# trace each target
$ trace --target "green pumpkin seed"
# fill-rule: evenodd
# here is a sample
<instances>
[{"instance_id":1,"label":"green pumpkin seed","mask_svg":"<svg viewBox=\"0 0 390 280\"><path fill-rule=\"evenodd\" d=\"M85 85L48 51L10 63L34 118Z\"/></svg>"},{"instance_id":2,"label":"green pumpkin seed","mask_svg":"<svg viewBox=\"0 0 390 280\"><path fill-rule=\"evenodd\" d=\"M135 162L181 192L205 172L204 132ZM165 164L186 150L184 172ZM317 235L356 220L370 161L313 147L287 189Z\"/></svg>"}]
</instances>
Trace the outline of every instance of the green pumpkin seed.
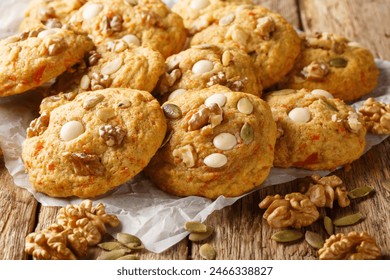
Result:
<instances>
[{"instance_id":1,"label":"green pumpkin seed","mask_svg":"<svg viewBox=\"0 0 390 280\"><path fill-rule=\"evenodd\" d=\"M294 230L284 230L277 232L271 236L271 239L278 242L291 242L296 241L302 238L303 236L303 235L300 231Z\"/></svg>"},{"instance_id":2,"label":"green pumpkin seed","mask_svg":"<svg viewBox=\"0 0 390 280\"><path fill-rule=\"evenodd\" d=\"M189 235L189 240L196 242L201 241L206 239L212 235L214 231L214 228L210 226L206 226L207 228L206 232L202 233L198 233L194 232Z\"/></svg>"},{"instance_id":3,"label":"green pumpkin seed","mask_svg":"<svg viewBox=\"0 0 390 280\"><path fill-rule=\"evenodd\" d=\"M128 254L130 255L126 255L118 258L115 260L138 260L140 259L139 256L132 254Z\"/></svg>"},{"instance_id":4,"label":"green pumpkin seed","mask_svg":"<svg viewBox=\"0 0 390 280\"><path fill-rule=\"evenodd\" d=\"M333 223L331 219L327 216L325 216L323 220L324 226L326 231L329 236L333 235L334 231Z\"/></svg>"},{"instance_id":5,"label":"green pumpkin seed","mask_svg":"<svg viewBox=\"0 0 390 280\"><path fill-rule=\"evenodd\" d=\"M132 242L130 243L124 244L126 247L132 250L141 250L145 248L143 244L142 243Z\"/></svg>"},{"instance_id":6,"label":"green pumpkin seed","mask_svg":"<svg viewBox=\"0 0 390 280\"><path fill-rule=\"evenodd\" d=\"M316 249L318 249L322 248L323 244L324 244L324 240L321 235L318 234L314 232L310 231L306 231L305 235L305 239L307 243L311 246Z\"/></svg>"},{"instance_id":7,"label":"green pumpkin seed","mask_svg":"<svg viewBox=\"0 0 390 280\"><path fill-rule=\"evenodd\" d=\"M244 144L248 144L252 142L254 138L254 132L252 127L247 123L245 123L242 127L241 129L240 136L244 143Z\"/></svg>"},{"instance_id":8,"label":"green pumpkin seed","mask_svg":"<svg viewBox=\"0 0 390 280\"><path fill-rule=\"evenodd\" d=\"M345 226L349 226L355 224L361 220L363 219L363 215L359 212L357 213L345 216L335 220L333 223L336 226L340 226L338 227Z\"/></svg>"},{"instance_id":9,"label":"green pumpkin seed","mask_svg":"<svg viewBox=\"0 0 390 280\"><path fill-rule=\"evenodd\" d=\"M207 227L206 225L199 222L191 221L185 223L184 228L185 230L190 232L193 233L203 233L207 232Z\"/></svg>"},{"instance_id":10,"label":"green pumpkin seed","mask_svg":"<svg viewBox=\"0 0 390 280\"><path fill-rule=\"evenodd\" d=\"M368 186L364 186L362 187L356 188L348 192L348 197L351 199L355 199L364 197L370 194L370 193L375 190L372 187Z\"/></svg>"},{"instance_id":11,"label":"green pumpkin seed","mask_svg":"<svg viewBox=\"0 0 390 280\"><path fill-rule=\"evenodd\" d=\"M163 110L166 117L170 119L177 119L181 117L182 115L182 113L180 109L177 105L173 104L164 104L162 107Z\"/></svg>"},{"instance_id":12,"label":"green pumpkin seed","mask_svg":"<svg viewBox=\"0 0 390 280\"><path fill-rule=\"evenodd\" d=\"M164 139L160 147L161 148L162 148L170 141L172 137L174 132L173 131L173 130L170 131L166 133L168 134L166 134Z\"/></svg>"},{"instance_id":13,"label":"green pumpkin seed","mask_svg":"<svg viewBox=\"0 0 390 280\"><path fill-rule=\"evenodd\" d=\"M131 243L142 244L141 240L137 237L133 235L125 233L118 233L116 238L121 244L126 245Z\"/></svg>"},{"instance_id":14,"label":"green pumpkin seed","mask_svg":"<svg viewBox=\"0 0 390 280\"><path fill-rule=\"evenodd\" d=\"M126 254L126 250L124 249L117 249L119 250L108 251L101 254L97 259L100 260L115 260L125 255Z\"/></svg>"},{"instance_id":15,"label":"green pumpkin seed","mask_svg":"<svg viewBox=\"0 0 390 280\"><path fill-rule=\"evenodd\" d=\"M216 252L215 250L210 244L206 243L201 246L199 252L202 258L203 258L207 260L214 260L216 257Z\"/></svg>"},{"instance_id":16,"label":"green pumpkin seed","mask_svg":"<svg viewBox=\"0 0 390 280\"><path fill-rule=\"evenodd\" d=\"M331 59L330 62L329 62L331 66L338 68L345 68L347 66L348 62L346 59L342 58L333 58L335 59Z\"/></svg>"},{"instance_id":17,"label":"green pumpkin seed","mask_svg":"<svg viewBox=\"0 0 390 280\"><path fill-rule=\"evenodd\" d=\"M121 249L125 249L126 251L126 253L130 253L131 251L130 249L126 247L122 244L118 242L106 242L96 245L99 247L107 251L111 251Z\"/></svg>"}]
</instances>

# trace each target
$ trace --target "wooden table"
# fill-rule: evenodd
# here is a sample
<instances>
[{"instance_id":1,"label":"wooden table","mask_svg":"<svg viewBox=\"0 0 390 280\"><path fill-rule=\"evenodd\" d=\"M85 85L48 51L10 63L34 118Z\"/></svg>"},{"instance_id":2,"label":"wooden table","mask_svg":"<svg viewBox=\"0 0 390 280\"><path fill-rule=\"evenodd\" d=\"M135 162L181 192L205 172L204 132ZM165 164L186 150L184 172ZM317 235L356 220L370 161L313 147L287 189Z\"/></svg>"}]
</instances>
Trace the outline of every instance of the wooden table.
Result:
<instances>
[{"instance_id":1,"label":"wooden table","mask_svg":"<svg viewBox=\"0 0 390 280\"><path fill-rule=\"evenodd\" d=\"M258 2L280 13L296 27L309 32L324 31L343 35L366 46L379 58L390 60L390 0L274 0L259 0ZM281 245L269 239L276 230L270 228L262 217L263 211L259 210L258 203L268 194L283 194L300 190L296 181L286 184L273 186L254 193L244 198L233 205L211 215L206 222L216 228L214 237L207 241L215 247L218 259L317 259L317 252L303 241L289 245ZM349 189L366 184L374 187L376 192L368 198L352 202L350 206L344 209L337 208L327 212L332 218L359 211L365 215L366 219L357 225L336 229L337 232L366 231L375 237L385 259L390 259L390 192L382 187L382 183L390 180L390 139L388 139L372 149L359 160L353 163L349 172L341 170L334 173L343 179ZM47 226L54 221L58 208L54 207L44 207L37 202L30 193L15 186L2 161L0 159L0 259L26 259L27 255L23 252L25 236L29 233ZM201 259L198 250L200 245L185 239L175 246L161 254L143 253L141 259ZM320 221L307 228L325 235ZM89 257L94 258L101 252L94 250Z\"/></svg>"}]
</instances>

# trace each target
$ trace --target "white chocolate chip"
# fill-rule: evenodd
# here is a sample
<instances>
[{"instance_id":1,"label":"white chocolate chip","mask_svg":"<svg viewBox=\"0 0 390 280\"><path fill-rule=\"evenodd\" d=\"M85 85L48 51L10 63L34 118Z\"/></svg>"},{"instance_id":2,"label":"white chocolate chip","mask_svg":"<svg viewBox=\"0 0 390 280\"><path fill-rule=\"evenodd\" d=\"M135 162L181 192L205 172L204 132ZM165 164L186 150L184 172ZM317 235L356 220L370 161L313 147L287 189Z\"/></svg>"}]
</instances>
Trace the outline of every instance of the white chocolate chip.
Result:
<instances>
[{"instance_id":1,"label":"white chocolate chip","mask_svg":"<svg viewBox=\"0 0 390 280\"><path fill-rule=\"evenodd\" d=\"M208 60L200 60L193 65L192 70L193 74L203 74L209 72L213 70L214 66L213 62L212 62Z\"/></svg>"},{"instance_id":2,"label":"white chocolate chip","mask_svg":"<svg viewBox=\"0 0 390 280\"><path fill-rule=\"evenodd\" d=\"M82 14L83 19L86 20L90 19L94 17L99 14L102 9L103 9L103 5L101 4L89 3L91 4L87 4L84 8Z\"/></svg>"},{"instance_id":3,"label":"white chocolate chip","mask_svg":"<svg viewBox=\"0 0 390 280\"><path fill-rule=\"evenodd\" d=\"M90 85L90 81L91 81L88 75L84 75L81 80L80 83L80 88L84 90L87 90L88 89Z\"/></svg>"},{"instance_id":4,"label":"white chocolate chip","mask_svg":"<svg viewBox=\"0 0 390 280\"><path fill-rule=\"evenodd\" d=\"M38 38L42 39L50 35L52 35L56 33L57 33L57 29L46 29L48 30L44 30L40 32L37 36Z\"/></svg>"},{"instance_id":5,"label":"white chocolate chip","mask_svg":"<svg viewBox=\"0 0 390 280\"><path fill-rule=\"evenodd\" d=\"M227 164L228 159L227 158L225 155L218 153L213 153L204 158L204 164L209 167L214 168L218 168L222 167Z\"/></svg>"},{"instance_id":6,"label":"white chocolate chip","mask_svg":"<svg viewBox=\"0 0 390 280\"><path fill-rule=\"evenodd\" d=\"M123 58L121 57L119 57L108 63L102 68L101 73L104 75L110 75L118 71L121 67L123 63Z\"/></svg>"},{"instance_id":7,"label":"white chocolate chip","mask_svg":"<svg viewBox=\"0 0 390 280\"><path fill-rule=\"evenodd\" d=\"M222 133L218 135L213 139L213 143L215 147L224 151L233 149L237 144L237 140L235 136L233 134L227 133Z\"/></svg>"},{"instance_id":8,"label":"white chocolate chip","mask_svg":"<svg viewBox=\"0 0 390 280\"><path fill-rule=\"evenodd\" d=\"M326 91L321 89L314 89L316 90L312 90L311 93L313 95L318 95L326 97L332 99L334 98L333 95Z\"/></svg>"},{"instance_id":9,"label":"white chocolate chip","mask_svg":"<svg viewBox=\"0 0 390 280\"><path fill-rule=\"evenodd\" d=\"M212 95L206 99L204 104L209 107L213 104L215 103L219 105L222 108L225 104L227 100L227 98L225 94L223 93L217 93Z\"/></svg>"},{"instance_id":10,"label":"white chocolate chip","mask_svg":"<svg viewBox=\"0 0 390 280\"><path fill-rule=\"evenodd\" d=\"M190 4L191 9L198 10L204 9L205 8L210 5L210 2L207 0L192 0Z\"/></svg>"},{"instance_id":11,"label":"white chocolate chip","mask_svg":"<svg viewBox=\"0 0 390 280\"><path fill-rule=\"evenodd\" d=\"M333 114L331 117L331 120L334 122L338 121L337 120L337 114Z\"/></svg>"},{"instance_id":12,"label":"white chocolate chip","mask_svg":"<svg viewBox=\"0 0 390 280\"><path fill-rule=\"evenodd\" d=\"M110 108L101 108L103 109L99 109L96 113L96 115L101 121L106 122L112 118L115 117L115 113L114 109Z\"/></svg>"},{"instance_id":13,"label":"white chocolate chip","mask_svg":"<svg viewBox=\"0 0 390 280\"><path fill-rule=\"evenodd\" d=\"M238 102L237 104L237 108L241 113L246 114L248 115L252 113L254 108L252 103L251 103L249 99L245 98L241 98Z\"/></svg>"},{"instance_id":14,"label":"white chocolate chip","mask_svg":"<svg viewBox=\"0 0 390 280\"><path fill-rule=\"evenodd\" d=\"M174 91L168 96L168 100L170 100L186 92L186 90L184 89L178 89Z\"/></svg>"},{"instance_id":15,"label":"white chocolate chip","mask_svg":"<svg viewBox=\"0 0 390 280\"><path fill-rule=\"evenodd\" d=\"M306 123L310 121L311 117L311 116L310 112L308 108L294 108L294 109L290 111L288 115L290 119L294 122L299 123Z\"/></svg>"},{"instance_id":16,"label":"white chocolate chip","mask_svg":"<svg viewBox=\"0 0 390 280\"><path fill-rule=\"evenodd\" d=\"M66 141L70 141L77 138L78 137L85 132L85 129L82 123L78 121L72 121L65 123L62 127L60 132L60 136L61 140Z\"/></svg>"},{"instance_id":17,"label":"white chocolate chip","mask_svg":"<svg viewBox=\"0 0 390 280\"><path fill-rule=\"evenodd\" d=\"M132 34L128 34L130 35L127 35L122 38L126 43L130 45L132 44L136 46L140 46L141 44L141 43L138 37Z\"/></svg>"}]
</instances>

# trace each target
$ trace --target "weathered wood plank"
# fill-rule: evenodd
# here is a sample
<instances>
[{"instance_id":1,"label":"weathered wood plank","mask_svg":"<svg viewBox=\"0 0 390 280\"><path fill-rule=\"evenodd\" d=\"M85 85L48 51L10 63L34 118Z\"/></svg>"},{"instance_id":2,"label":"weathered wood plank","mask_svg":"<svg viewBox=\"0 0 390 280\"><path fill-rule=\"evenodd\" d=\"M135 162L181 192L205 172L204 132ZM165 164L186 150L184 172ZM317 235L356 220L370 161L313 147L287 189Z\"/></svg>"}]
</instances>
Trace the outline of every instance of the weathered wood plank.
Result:
<instances>
[{"instance_id":1,"label":"weathered wood plank","mask_svg":"<svg viewBox=\"0 0 390 280\"><path fill-rule=\"evenodd\" d=\"M33 230L35 221L35 215L37 207L37 203L33 196L29 192L14 185L12 178L5 167L3 159L0 159L0 180L1 184L0 191L0 243L0 260L20 260L28 258L24 252L25 236Z\"/></svg>"},{"instance_id":2,"label":"weathered wood plank","mask_svg":"<svg viewBox=\"0 0 390 280\"><path fill-rule=\"evenodd\" d=\"M390 42L390 26L389 21L390 1L386 0L369 1L359 0L346 0L342 1L336 0L299 0L302 22L305 31L313 32L318 31L334 32L343 35L352 40L357 41L368 48L378 57L384 59L390 59L390 52L389 48Z\"/></svg>"}]
</instances>

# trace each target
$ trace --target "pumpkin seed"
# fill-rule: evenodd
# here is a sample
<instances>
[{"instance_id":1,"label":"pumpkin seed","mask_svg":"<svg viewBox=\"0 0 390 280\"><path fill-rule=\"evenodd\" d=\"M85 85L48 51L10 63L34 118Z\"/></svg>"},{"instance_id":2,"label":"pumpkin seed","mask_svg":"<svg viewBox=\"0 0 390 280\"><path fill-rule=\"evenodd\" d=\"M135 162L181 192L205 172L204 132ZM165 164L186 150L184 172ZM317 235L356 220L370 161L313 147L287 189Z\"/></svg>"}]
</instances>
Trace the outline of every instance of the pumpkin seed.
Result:
<instances>
[{"instance_id":1,"label":"pumpkin seed","mask_svg":"<svg viewBox=\"0 0 390 280\"><path fill-rule=\"evenodd\" d=\"M145 248L143 244L142 243L132 242L130 243L124 244L126 247L132 250L141 250Z\"/></svg>"},{"instance_id":2,"label":"pumpkin seed","mask_svg":"<svg viewBox=\"0 0 390 280\"><path fill-rule=\"evenodd\" d=\"M390 191L390 180L388 180L384 182L383 181L382 185L386 190Z\"/></svg>"},{"instance_id":3,"label":"pumpkin seed","mask_svg":"<svg viewBox=\"0 0 390 280\"><path fill-rule=\"evenodd\" d=\"M126 246L128 245L126 244L135 243L140 245L142 244L141 240L137 237L133 235L125 233L118 233L117 236L117 240L122 244Z\"/></svg>"},{"instance_id":4,"label":"pumpkin seed","mask_svg":"<svg viewBox=\"0 0 390 280\"><path fill-rule=\"evenodd\" d=\"M329 236L333 235L334 231L333 223L331 219L327 216L325 216L323 220L324 226L326 231Z\"/></svg>"},{"instance_id":5,"label":"pumpkin seed","mask_svg":"<svg viewBox=\"0 0 390 280\"><path fill-rule=\"evenodd\" d=\"M363 215L359 212L357 213L345 216L335 220L333 223L336 226L349 226L355 224L361 220L363 219Z\"/></svg>"},{"instance_id":6,"label":"pumpkin seed","mask_svg":"<svg viewBox=\"0 0 390 280\"><path fill-rule=\"evenodd\" d=\"M126 255L118 258L115 260L138 260L140 259L139 256L132 254L128 254L130 255Z\"/></svg>"},{"instance_id":7,"label":"pumpkin seed","mask_svg":"<svg viewBox=\"0 0 390 280\"><path fill-rule=\"evenodd\" d=\"M364 197L371 193L371 192L375 190L372 187L368 186L362 186L364 187L359 187L354 189L349 192L348 193L348 197L351 199L355 199Z\"/></svg>"},{"instance_id":8,"label":"pumpkin seed","mask_svg":"<svg viewBox=\"0 0 390 280\"><path fill-rule=\"evenodd\" d=\"M166 117L170 119L177 119L181 117L182 115L182 113L180 109L177 105L173 104L164 104L162 108Z\"/></svg>"},{"instance_id":9,"label":"pumpkin seed","mask_svg":"<svg viewBox=\"0 0 390 280\"><path fill-rule=\"evenodd\" d=\"M201 246L199 252L202 258L203 258L207 260L214 260L216 257L216 252L215 250L210 244L206 243Z\"/></svg>"},{"instance_id":10,"label":"pumpkin seed","mask_svg":"<svg viewBox=\"0 0 390 280\"><path fill-rule=\"evenodd\" d=\"M291 242L296 241L302 238L303 236L303 235L300 231L294 230L284 230L277 232L271 236L271 239L278 242Z\"/></svg>"},{"instance_id":11,"label":"pumpkin seed","mask_svg":"<svg viewBox=\"0 0 390 280\"><path fill-rule=\"evenodd\" d=\"M329 62L331 66L338 68L345 68L347 66L348 62L346 59L342 58L333 58L335 59L331 59L330 62Z\"/></svg>"},{"instance_id":12,"label":"pumpkin seed","mask_svg":"<svg viewBox=\"0 0 390 280\"><path fill-rule=\"evenodd\" d=\"M307 243L311 246L316 249L318 249L322 248L323 244L324 244L324 240L321 235L318 234L314 232L310 231L306 231L305 235L305 239Z\"/></svg>"},{"instance_id":13,"label":"pumpkin seed","mask_svg":"<svg viewBox=\"0 0 390 280\"><path fill-rule=\"evenodd\" d=\"M99 247L107 251L111 251L121 249L125 249L126 251L126 253L130 253L131 251L130 249L126 247L122 244L118 242L106 242L98 244L98 248Z\"/></svg>"},{"instance_id":14,"label":"pumpkin seed","mask_svg":"<svg viewBox=\"0 0 390 280\"><path fill-rule=\"evenodd\" d=\"M252 142L254 138L254 132L252 127L247 123L245 123L242 127L241 129L240 136L242 139L244 143L244 144L248 144Z\"/></svg>"},{"instance_id":15,"label":"pumpkin seed","mask_svg":"<svg viewBox=\"0 0 390 280\"><path fill-rule=\"evenodd\" d=\"M191 221L185 222L184 229L192 233L203 233L207 232L207 227L206 225L199 222Z\"/></svg>"},{"instance_id":16,"label":"pumpkin seed","mask_svg":"<svg viewBox=\"0 0 390 280\"><path fill-rule=\"evenodd\" d=\"M194 232L189 235L189 240L193 241L194 242L201 241L206 239L211 236L214 231L214 228L210 226L206 226L207 228L206 232L202 233L198 233Z\"/></svg>"},{"instance_id":17,"label":"pumpkin seed","mask_svg":"<svg viewBox=\"0 0 390 280\"><path fill-rule=\"evenodd\" d=\"M119 250L114 250L105 252L100 255L97 259L100 260L115 260L119 258L124 256L126 254L126 250L124 249L117 249Z\"/></svg>"}]
</instances>

